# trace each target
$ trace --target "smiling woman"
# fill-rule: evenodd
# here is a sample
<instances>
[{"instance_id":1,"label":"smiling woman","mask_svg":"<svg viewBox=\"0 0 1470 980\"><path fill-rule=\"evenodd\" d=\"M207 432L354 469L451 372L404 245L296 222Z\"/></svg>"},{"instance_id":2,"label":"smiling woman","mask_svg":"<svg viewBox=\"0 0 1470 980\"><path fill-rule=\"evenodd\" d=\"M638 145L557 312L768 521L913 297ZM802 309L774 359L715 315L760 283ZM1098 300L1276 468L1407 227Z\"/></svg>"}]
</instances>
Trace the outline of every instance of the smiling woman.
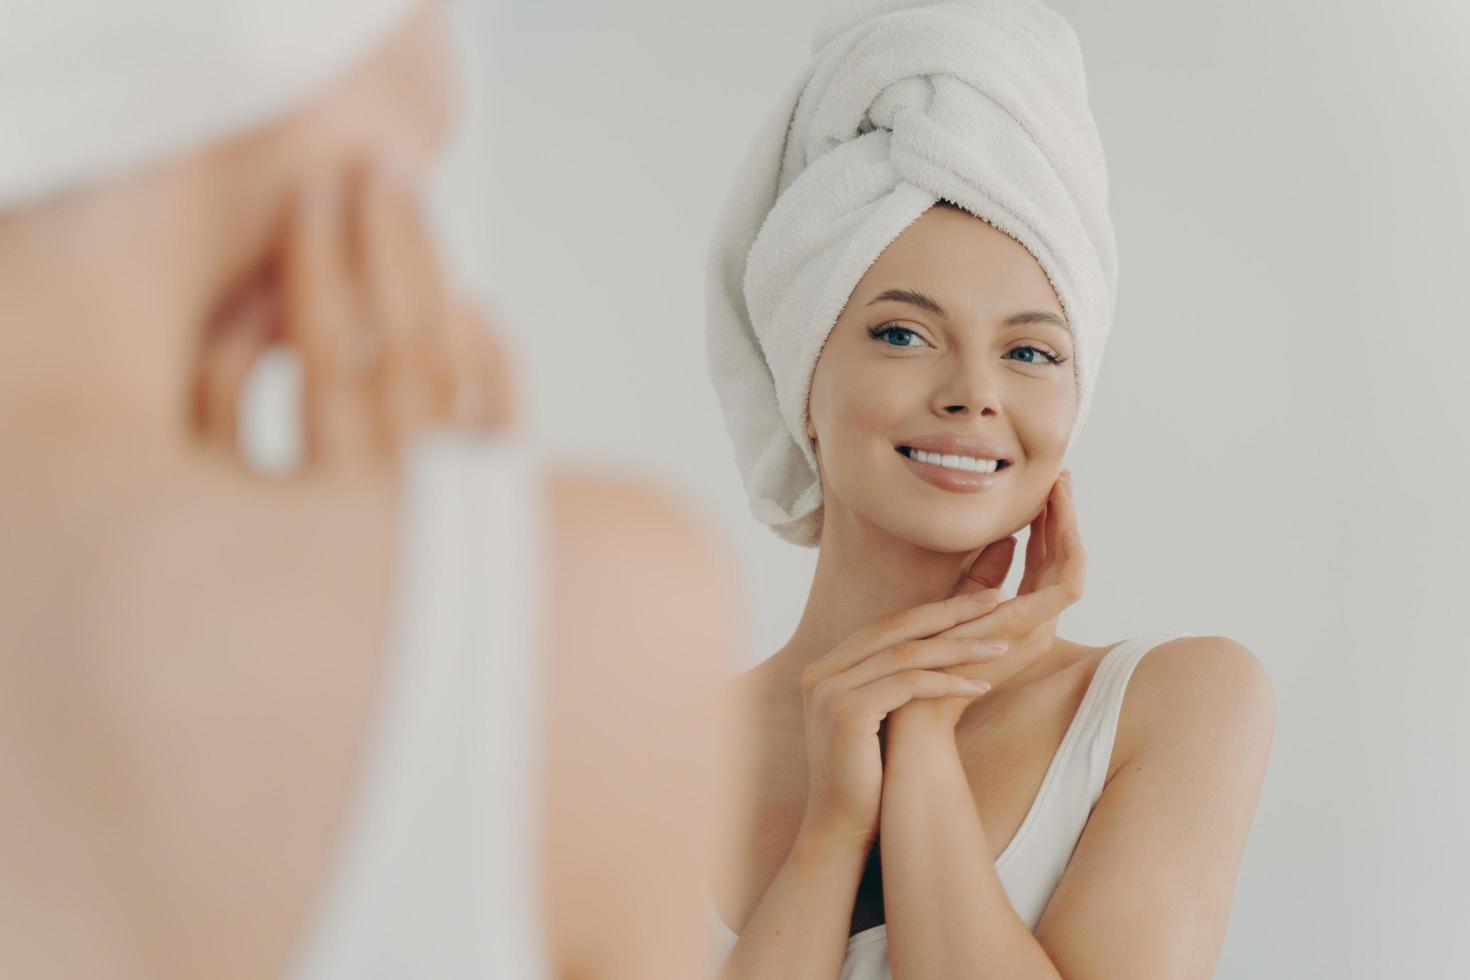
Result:
<instances>
[{"instance_id":1,"label":"smiling woman","mask_svg":"<svg viewBox=\"0 0 1470 980\"><path fill-rule=\"evenodd\" d=\"M1235 876L1264 772L1275 714L1270 682L1252 653L1227 638L1151 631L1099 646L1058 637L1058 617L1082 597L1086 564L1065 459L1086 417L1112 315L1116 272L1101 150L1087 105L1078 43L1065 21L1034 0L928 3L831 4L806 71L757 137L715 234L710 269L709 362L755 516L787 540L819 549L802 618L785 646L727 684L741 742L740 797L712 859L712 923L724 979L806 975L881 980L891 977L1177 978L1209 975L1224 934ZM1014 556L1016 531L1029 526L1024 572L1016 597L1000 591ZM1190 835L1161 833L1184 822Z\"/></svg>"}]
</instances>

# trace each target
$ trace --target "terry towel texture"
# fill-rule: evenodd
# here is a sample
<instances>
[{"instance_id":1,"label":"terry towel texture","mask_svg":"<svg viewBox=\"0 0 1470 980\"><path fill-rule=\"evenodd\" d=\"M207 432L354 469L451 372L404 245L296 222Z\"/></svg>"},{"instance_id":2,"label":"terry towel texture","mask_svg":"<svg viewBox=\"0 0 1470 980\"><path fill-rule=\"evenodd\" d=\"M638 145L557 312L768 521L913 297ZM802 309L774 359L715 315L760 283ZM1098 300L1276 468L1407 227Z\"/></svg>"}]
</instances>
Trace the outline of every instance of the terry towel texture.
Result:
<instances>
[{"instance_id":1,"label":"terry towel texture","mask_svg":"<svg viewBox=\"0 0 1470 980\"><path fill-rule=\"evenodd\" d=\"M3 0L0 4L0 209L19 205L93 181L115 176L253 128L298 106L381 41L418 0Z\"/></svg>"},{"instance_id":2,"label":"terry towel texture","mask_svg":"<svg viewBox=\"0 0 1470 980\"><path fill-rule=\"evenodd\" d=\"M1072 328L1078 404L1068 451L1085 421L1115 306L1117 266L1103 149L1089 105L1081 47L1069 23L1037 0L953 0L939 4L893 0L829 1L814 33L812 57L762 125L739 168L708 251L707 359L754 515L787 541L814 547L820 535L822 504L816 457L805 431L811 379L821 348L856 284L889 243L938 200L945 199L980 217L1028 248L1046 272Z\"/></svg>"}]
</instances>

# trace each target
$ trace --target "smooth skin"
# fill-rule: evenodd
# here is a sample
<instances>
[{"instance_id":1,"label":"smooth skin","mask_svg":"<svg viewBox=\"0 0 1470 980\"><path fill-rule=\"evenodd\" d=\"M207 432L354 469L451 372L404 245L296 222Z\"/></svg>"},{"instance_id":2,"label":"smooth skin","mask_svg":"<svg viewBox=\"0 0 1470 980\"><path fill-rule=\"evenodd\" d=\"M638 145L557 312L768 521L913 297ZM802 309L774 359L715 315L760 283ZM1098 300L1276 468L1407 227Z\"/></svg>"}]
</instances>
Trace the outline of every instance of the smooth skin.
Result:
<instances>
[{"instance_id":1,"label":"smooth skin","mask_svg":"<svg viewBox=\"0 0 1470 980\"><path fill-rule=\"evenodd\" d=\"M481 434L518 424L512 358L487 322L446 285L417 210L423 182L453 119L440 11L427 3L390 39L311 103L269 127L111 183L0 216L0 536L0 896L0 976L51 978L255 978L279 975L304 940L350 807L379 691L397 551L398 455L410 434L435 426ZM705 696L740 640L729 557L694 514L641 483L560 464L545 476L549 518L548 715L542 735L545 782L544 814L544 905L555 975L568 978L691 977L705 963L697 901L716 754ZM306 365L306 462L287 479L262 479L243 466L236 443L239 383L262 346L289 343ZM618 766L620 793L606 793L603 777Z\"/></svg>"},{"instance_id":2,"label":"smooth skin","mask_svg":"<svg viewBox=\"0 0 1470 980\"><path fill-rule=\"evenodd\" d=\"M992 864L1014 836L1106 648L1081 645L1055 635L1059 615L1082 597L1085 562L1069 474L1058 477L1076 406L1070 332L1053 322L1005 323L1016 312L1064 313L1038 262L1012 238L958 208L937 205L918 219L873 264L855 289L821 353L813 380L808 427L820 463L825 509L816 573L802 618L788 644L731 684L746 804L728 820L716 860L716 907L741 937L722 970L724 980L776 976L837 977L850 934L886 921L891 969L899 978L1209 977L1226 931L1235 878L1258 798L1274 727L1274 696L1268 676L1251 651L1224 636L1183 637L1155 647L1137 666L1126 694L1105 790L1034 935L1015 914ZM1013 463L984 493L956 494L917 479L895 447L935 432L984 436L1003 446ZM1030 524L1025 573L1015 598L1001 592L1020 528ZM945 312L880 295L894 289L922 292ZM956 638L1003 640L999 656ZM990 683L985 693L960 690L960 677Z\"/></svg>"}]
</instances>

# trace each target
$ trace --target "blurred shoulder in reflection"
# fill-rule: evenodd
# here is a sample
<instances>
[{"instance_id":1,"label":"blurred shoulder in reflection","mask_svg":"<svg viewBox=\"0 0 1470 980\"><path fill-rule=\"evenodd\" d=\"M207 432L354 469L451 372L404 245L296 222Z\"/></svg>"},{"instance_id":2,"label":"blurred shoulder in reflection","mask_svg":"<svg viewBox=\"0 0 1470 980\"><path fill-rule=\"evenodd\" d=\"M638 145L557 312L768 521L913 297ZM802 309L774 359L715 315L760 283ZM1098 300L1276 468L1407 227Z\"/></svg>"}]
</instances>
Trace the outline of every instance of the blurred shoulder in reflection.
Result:
<instances>
[{"instance_id":1,"label":"blurred shoulder in reflection","mask_svg":"<svg viewBox=\"0 0 1470 980\"><path fill-rule=\"evenodd\" d=\"M447 285L418 207L422 184L452 125L442 17L433 3L418 5L370 53L288 113L214 143L24 202L0 201L0 874L0 975L38 977L402 976L393 963L433 976L688 977L704 968L702 859L724 743L710 724L712 690L740 643L730 558L697 513L641 479L559 463L540 467L524 446L511 353L479 314ZM291 475L267 478L244 466L237 440L241 386L262 351L278 343L293 349L303 367L304 458ZM531 873L495 875L497 856L521 856ZM522 784L523 798L493 794Z\"/></svg>"}]
</instances>

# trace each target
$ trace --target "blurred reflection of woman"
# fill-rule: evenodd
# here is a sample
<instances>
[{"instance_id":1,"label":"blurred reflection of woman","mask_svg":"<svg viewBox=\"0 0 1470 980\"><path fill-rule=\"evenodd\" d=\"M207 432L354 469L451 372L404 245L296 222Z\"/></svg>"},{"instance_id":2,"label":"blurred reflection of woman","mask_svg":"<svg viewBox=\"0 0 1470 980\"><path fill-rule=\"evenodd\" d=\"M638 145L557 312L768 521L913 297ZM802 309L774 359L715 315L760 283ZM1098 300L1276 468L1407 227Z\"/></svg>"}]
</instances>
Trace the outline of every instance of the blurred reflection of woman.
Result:
<instances>
[{"instance_id":1,"label":"blurred reflection of woman","mask_svg":"<svg viewBox=\"0 0 1470 980\"><path fill-rule=\"evenodd\" d=\"M437 5L393 0L22 2L0 11L0 514L0 971L6 977L689 977L702 965L697 894L708 743L697 696L738 637L728 611L725 559L696 517L633 481L542 466L514 426L504 359L471 311L449 296L417 210L421 183L452 122L443 27ZM306 365L307 466L289 479L264 480L240 465L231 445L239 379L262 344L290 343Z\"/></svg>"},{"instance_id":2,"label":"blurred reflection of woman","mask_svg":"<svg viewBox=\"0 0 1470 980\"><path fill-rule=\"evenodd\" d=\"M1085 418L1112 313L1116 274L1105 170L1076 38L1066 21L1035 0L869 0L827 4L808 65L768 118L739 171L710 252L709 360L754 514L786 540L820 549L803 615L787 645L728 684L741 744L737 800L714 857L712 925L725 978L808 977L1180 978L1209 976L1225 933L1236 874L1256 805L1275 721L1272 685L1252 652L1226 637L1151 631L1099 646L1057 637L1057 617L1082 595L1085 561L1064 457ZM1001 592L1020 529L1030 524L1024 575L1014 598Z\"/></svg>"}]
</instances>

